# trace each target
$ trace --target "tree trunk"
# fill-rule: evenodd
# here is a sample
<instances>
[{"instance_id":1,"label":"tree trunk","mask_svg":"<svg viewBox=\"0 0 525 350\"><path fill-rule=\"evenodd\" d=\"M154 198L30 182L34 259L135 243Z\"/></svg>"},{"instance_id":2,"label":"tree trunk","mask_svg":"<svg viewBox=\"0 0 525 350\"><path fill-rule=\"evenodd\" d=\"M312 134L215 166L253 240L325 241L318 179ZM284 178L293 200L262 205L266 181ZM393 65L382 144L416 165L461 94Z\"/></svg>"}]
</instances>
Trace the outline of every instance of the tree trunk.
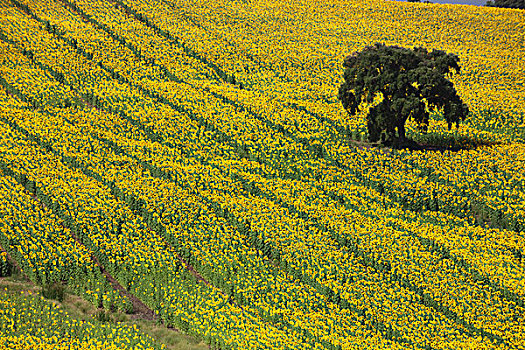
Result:
<instances>
[{"instance_id":1,"label":"tree trunk","mask_svg":"<svg viewBox=\"0 0 525 350\"><path fill-rule=\"evenodd\" d=\"M405 128L404 124L400 124L397 126L399 139L403 141L404 140L406 139Z\"/></svg>"}]
</instances>

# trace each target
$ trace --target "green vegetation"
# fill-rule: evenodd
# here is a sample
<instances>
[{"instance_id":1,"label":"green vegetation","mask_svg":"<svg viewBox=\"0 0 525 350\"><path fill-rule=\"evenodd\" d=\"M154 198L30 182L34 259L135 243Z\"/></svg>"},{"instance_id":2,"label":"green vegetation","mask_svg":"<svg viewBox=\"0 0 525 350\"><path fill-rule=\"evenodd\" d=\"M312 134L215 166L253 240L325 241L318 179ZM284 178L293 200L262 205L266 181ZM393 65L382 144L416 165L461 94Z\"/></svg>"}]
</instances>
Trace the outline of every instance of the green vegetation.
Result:
<instances>
[{"instance_id":1,"label":"green vegetation","mask_svg":"<svg viewBox=\"0 0 525 350\"><path fill-rule=\"evenodd\" d=\"M62 286L55 285L42 288L33 284L17 272L7 277L0 278L0 302L9 300L10 309L14 310L18 313L24 310L48 310L53 314L49 320L61 323L67 320L73 324L79 324L85 322L93 324L95 329L104 329L101 324L108 324L109 329L119 329L123 328L136 330L137 335L145 334L153 338L160 348L164 345L164 349L179 350L199 350L210 349L207 345L192 337L182 334L176 330L159 325L157 321L144 319L137 315L129 315L121 312L98 309L85 300L67 292ZM62 310L63 314L57 318L54 313L58 310ZM63 330L74 333L73 327L69 330L67 326ZM47 299L39 299L37 295L43 295ZM0 338L4 335L0 331Z\"/></svg>"},{"instance_id":2,"label":"green vegetation","mask_svg":"<svg viewBox=\"0 0 525 350\"><path fill-rule=\"evenodd\" d=\"M513 350L525 343L525 187L525 144L520 136L525 130L525 55L521 32L525 32L525 11L483 7L411 4L407 2L364 0L225 0L221 1L121 0L0 0L0 235L2 275L18 267L33 284L28 302L7 291L1 311L9 310L0 341L16 335L18 343L59 339L66 342L67 320L84 320L94 327L85 341L99 342L112 330L123 332L115 346L135 349L139 338L149 348L211 348L218 349L355 350L455 350L460 349ZM347 68L363 78L361 98L350 86L341 93L356 114L350 116L338 99L343 57L377 42L385 43L378 57L388 69L384 75L375 74L373 62ZM392 144L404 138L418 145L396 149L364 141L371 135ZM448 108L461 112L451 117L434 89L447 96L461 96ZM22 312L32 305L47 311L44 324ZM23 290L25 285L12 277L1 280ZM457 59L436 49L461 57L461 74L456 74ZM58 335L48 324L60 324ZM96 350L110 350L103 341Z\"/></svg>"},{"instance_id":3,"label":"green vegetation","mask_svg":"<svg viewBox=\"0 0 525 350\"><path fill-rule=\"evenodd\" d=\"M344 80L339 89L339 98L351 117L361 110L363 103L371 105L367 115L367 125L370 142L376 142L381 138L382 143L406 142L405 124L410 117L417 125L425 133L428 129L430 112L442 111L450 129L453 122L458 126L460 120L464 120L469 112L468 108L458 95L452 83L446 78L454 71L459 74L459 57L439 50L428 51L421 47L410 49L394 46L387 46L379 43L368 47L345 58L343 66L345 67Z\"/></svg>"}]
</instances>

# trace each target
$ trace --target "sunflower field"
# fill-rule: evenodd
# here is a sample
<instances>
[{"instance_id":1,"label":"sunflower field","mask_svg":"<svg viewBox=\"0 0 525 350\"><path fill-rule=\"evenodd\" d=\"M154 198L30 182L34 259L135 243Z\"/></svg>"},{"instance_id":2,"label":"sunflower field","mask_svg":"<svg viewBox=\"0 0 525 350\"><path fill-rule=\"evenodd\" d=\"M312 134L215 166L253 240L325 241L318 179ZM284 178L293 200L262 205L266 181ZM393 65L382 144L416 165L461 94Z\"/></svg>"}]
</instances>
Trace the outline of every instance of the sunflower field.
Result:
<instances>
[{"instance_id":1,"label":"sunflower field","mask_svg":"<svg viewBox=\"0 0 525 350\"><path fill-rule=\"evenodd\" d=\"M60 283L98 308L133 313L130 294L155 313L160 323L196 337L218 349L525 349L525 28L525 11L499 8L367 0L0 0L0 278L16 267L33 282L40 285ZM443 50L459 55L462 72L451 79L471 112L459 127L448 130L446 121L436 112L425 135L419 133L415 124L407 123L407 136L426 146L419 150L397 150L368 146L365 113L349 118L336 95L342 80L344 57L374 43ZM138 330L100 324L81 324L34 296L0 294L0 348L157 348L154 342ZM40 330L59 324L55 333Z\"/></svg>"},{"instance_id":2,"label":"sunflower field","mask_svg":"<svg viewBox=\"0 0 525 350\"><path fill-rule=\"evenodd\" d=\"M150 338L144 335L136 328L120 325L107 324L95 321L89 322L76 319L56 305L40 296L30 293L10 294L0 289L0 349L35 350L46 350L57 349L61 350L80 349L98 350L107 349L114 350L127 349L158 350L166 348L158 345Z\"/></svg>"}]
</instances>

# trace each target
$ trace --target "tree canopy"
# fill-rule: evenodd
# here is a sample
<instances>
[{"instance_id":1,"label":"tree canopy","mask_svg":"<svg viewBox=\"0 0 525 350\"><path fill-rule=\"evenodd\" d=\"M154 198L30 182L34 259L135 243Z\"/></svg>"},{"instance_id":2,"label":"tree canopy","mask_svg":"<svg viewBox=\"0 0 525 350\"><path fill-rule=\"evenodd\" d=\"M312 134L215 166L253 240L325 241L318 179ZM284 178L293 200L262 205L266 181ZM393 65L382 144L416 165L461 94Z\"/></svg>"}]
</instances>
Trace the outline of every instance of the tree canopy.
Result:
<instances>
[{"instance_id":1,"label":"tree canopy","mask_svg":"<svg viewBox=\"0 0 525 350\"><path fill-rule=\"evenodd\" d=\"M405 124L409 117L415 120L421 130L426 132L431 111L441 111L450 128L453 123L457 124L467 116L469 110L466 104L462 101L448 77L454 73L460 73L459 56L439 50L429 51L421 47L410 49L378 43L344 58L344 81L340 87L338 96L349 115L354 115L361 110L363 103L371 105L367 117L367 124L370 142L375 142L381 140L388 143L396 139L405 141Z\"/></svg>"},{"instance_id":2,"label":"tree canopy","mask_svg":"<svg viewBox=\"0 0 525 350\"><path fill-rule=\"evenodd\" d=\"M486 6L497 7L506 8L525 9L525 0L495 0L493 1L487 1Z\"/></svg>"}]
</instances>

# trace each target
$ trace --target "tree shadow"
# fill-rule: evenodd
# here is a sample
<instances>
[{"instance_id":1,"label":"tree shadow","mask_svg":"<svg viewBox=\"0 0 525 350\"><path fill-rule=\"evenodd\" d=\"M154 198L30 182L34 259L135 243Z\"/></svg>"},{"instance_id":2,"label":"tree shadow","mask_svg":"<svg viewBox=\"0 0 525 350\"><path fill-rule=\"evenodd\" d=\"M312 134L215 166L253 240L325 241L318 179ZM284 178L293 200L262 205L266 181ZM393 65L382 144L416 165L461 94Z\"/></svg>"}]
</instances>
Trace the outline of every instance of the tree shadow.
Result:
<instances>
[{"instance_id":1,"label":"tree shadow","mask_svg":"<svg viewBox=\"0 0 525 350\"><path fill-rule=\"evenodd\" d=\"M403 149L425 151L436 151L445 152L443 151L456 152L466 150L473 150L481 147L492 146L500 144L502 142L474 138L464 135L446 135L433 133L431 134L425 134L419 135L414 139L408 139L402 140L396 139L389 145L383 145L395 149Z\"/></svg>"}]
</instances>

